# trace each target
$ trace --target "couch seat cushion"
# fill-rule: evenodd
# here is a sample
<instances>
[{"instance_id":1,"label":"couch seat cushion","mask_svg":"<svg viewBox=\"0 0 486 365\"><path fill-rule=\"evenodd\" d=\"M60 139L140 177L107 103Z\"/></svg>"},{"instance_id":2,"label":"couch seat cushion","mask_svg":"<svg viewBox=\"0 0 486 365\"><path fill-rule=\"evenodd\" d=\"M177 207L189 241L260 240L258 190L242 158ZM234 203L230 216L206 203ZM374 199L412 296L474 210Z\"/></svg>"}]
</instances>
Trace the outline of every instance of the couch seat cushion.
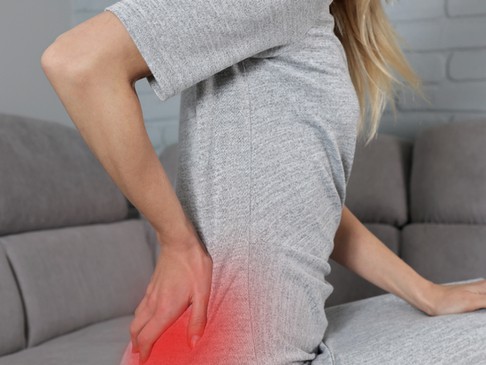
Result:
<instances>
[{"instance_id":1,"label":"couch seat cushion","mask_svg":"<svg viewBox=\"0 0 486 365\"><path fill-rule=\"evenodd\" d=\"M130 340L129 326L134 315L128 315L100 322L90 325L22 351L0 358L1 365L27 365L31 364L54 365L119 365L124 351Z\"/></svg>"},{"instance_id":2,"label":"couch seat cushion","mask_svg":"<svg viewBox=\"0 0 486 365\"><path fill-rule=\"evenodd\" d=\"M49 229L0 237L17 280L24 301L27 324L27 347L31 347L91 324L108 319L132 314L142 299L154 268L152 251L147 240L143 222L138 218L111 223Z\"/></svg>"},{"instance_id":3,"label":"couch seat cushion","mask_svg":"<svg viewBox=\"0 0 486 365\"><path fill-rule=\"evenodd\" d=\"M460 365L485 364L486 354L486 308L472 312L435 316L429 316L395 295L389 293L381 295L327 308L328 326L324 339L334 358L333 365L403 365L408 364Z\"/></svg>"}]
</instances>

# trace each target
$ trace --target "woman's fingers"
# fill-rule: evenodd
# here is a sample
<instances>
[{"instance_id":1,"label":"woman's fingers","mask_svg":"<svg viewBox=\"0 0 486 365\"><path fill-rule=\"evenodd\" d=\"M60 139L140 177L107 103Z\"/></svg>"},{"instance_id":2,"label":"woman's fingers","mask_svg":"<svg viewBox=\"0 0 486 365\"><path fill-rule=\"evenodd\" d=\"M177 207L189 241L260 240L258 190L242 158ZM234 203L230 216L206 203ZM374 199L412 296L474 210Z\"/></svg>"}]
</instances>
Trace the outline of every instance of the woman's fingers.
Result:
<instances>
[{"instance_id":1,"label":"woman's fingers","mask_svg":"<svg viewBox=\"0 0 486 365\"><path fill-rule=\"evenodd\" d=\"M154 305L154 297L152 293L154 288L154 274L152 274L144 296L142 300L137 307L134 312L135 317L132 321L130 328L130 333L132 345L132 352L134 353L139 352L139 347L137 339L138 335L142 329L152 316L154 312L156 307L156 302ZM150 298L152 305L149 305L149 297Z\"/></svg>"},{"instance_id":2,"label":"woman's fingers","mask_svg":"<svg viewBox=\"0 0 486 365\"><path fill-rule=\"evenodd\" d=\"M460 313L469 312L484 308L486 308L486 280L483 280L471 283L439 284L437 287L437 294L435 298L434 313L431 315L438 315Z\"/></svg>"},{"instance_id":3,"label":"woman's fingers","mask_svg":"<svg viewBox=\"0 0 486 365\"><path fill-rule=\"evenodd\" d=\"M470 303L468 311L473 311L478 310L484 308L486 308L486 296L485 294L475 293L471 293L470 296L469 303Z\"/></svg>"},{"instance_id":4,"label":"woman's fingers","mask_svg":"<svg viewBox=\"0 0 486 365\"><path fill-rule=\"evenodd\" d=\"M191 339L193 335L202 337L206 325L208 304L212 278L212 259L200 244L189 247L165 245L160 252L154 272L151 278L144 297L135 311L135 317L130 326L130 332L132 340L132 353L139 351L140 363L145 363L150 356L154 344L176 321L192 304L187 332ZM192 347L191 340L188 347Z\"/></svg>"},{"instance_id":5,"label":"woman's fingers","mask_svg":"<svg viewBox=\"0 0 486 365\"><path fill-rule=\"evenodd\" d=\"M135 317L136 316L140 314L140 313L146 309L147 299L147 295L145 295L142 300L137 307L134 312Z\"/></svg>"},{"instance_id":6,"label":"woman's fingers","mask_svg":"<svg viewBox=\"0 0 486 365\"><path fill-rule=\"evenodd\" d=\"M140 355L140 361L143 363L148 358L153 344L182 314L186 308L176 308L163 305L159 305L157 309L149 320L138 334L137 339Z\"/></svg>"},{"instance_id":7,"label":"woman's fingers","mask_svg":"<svg viewBox=\"0 0 486 365\"><path fill-rule=\"evenodd\" d=\"M467 283L457 284L455 289L458 296L463 300L465 307L462 311L474 311L479 309L486 308L486 280L482 280L475 282L471 283Z\"/></svg>"},{"instance_id":8,"label":"woman's fingers","mask_svg":"<svg viewBox=\"0 0 486 365\"><path fill-rule=\"evenodd\" d=\"M478 310L484 308L486 308L486 280L482 280L471 284L468 290L471 294L471 301L473 308L470 310Z\"/></svg>"},{"instance_id":9,"label":"woman's fingers","mask_svg":"<svg viewBox=\"0 0 486 365\"><path fill-rule=\"evenodd\" d=\"M474 291L475 291L481 294L486 294L486 279L483 279L483 280L472 283L471 285Z\"/></svg>"},{"instance_id":10,"label":"woman's fingers","mask_svg":"<svg viewBox=\"0 0 486 365\"><path fill-rule=\"evenodd\" d=\"M188 343L191 348L194 348L198 340L202 337L207 321L207 312L208 300L203 295L199 295L194 297L191 307L191 313L188 326Z\"/></svg>"},{"instance_id":11,"label":"woman's fingers","mask_svg":"<svg viewBox=\"0 0 486 365\"><path fill-rule=\"evenodd\" d=\"M147 296L145 296L135 311L135 316L130 325L130 335L132 343L132 352L139 352L139 346L137 338L140 332L147 322L149 321L153 314L153 310L151 310L147 304Z\"/></svg>"}]
</instances>

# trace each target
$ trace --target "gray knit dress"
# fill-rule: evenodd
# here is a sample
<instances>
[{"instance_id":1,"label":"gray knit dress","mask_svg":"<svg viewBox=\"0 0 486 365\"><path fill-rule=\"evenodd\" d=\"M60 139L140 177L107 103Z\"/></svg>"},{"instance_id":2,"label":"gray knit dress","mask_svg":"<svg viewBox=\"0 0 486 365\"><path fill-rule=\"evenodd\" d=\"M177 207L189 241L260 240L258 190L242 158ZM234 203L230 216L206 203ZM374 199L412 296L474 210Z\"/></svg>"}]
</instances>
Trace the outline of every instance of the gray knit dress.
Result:
<instances>
[{"instance_id":1,"label":"gray knit dress","mask_svg":"<svg viewBox=\"0 0 486 365\"><path fill-rule=\"evenodd\" d=\"M176 192L185 211L192 221L214 261L213 279L205 334L192 352L185 342L190 308L155 343L147 364L244 365L331 364L330 354L323 340L328 325L323 305L334 288L325 280L330 271L328 259L333 249L333 239L339 224L354 154L359 110L358 100L349 75L344 49L333 31L334 19L329 10L330 0L122 0L106 8L115 14L125 26L153 73L148 80L155 93L162 101L181 92L179 159ZM131 355L129 344L122 360L123 365L138 365L138 355Z\"/></svg>"}]
</instances>

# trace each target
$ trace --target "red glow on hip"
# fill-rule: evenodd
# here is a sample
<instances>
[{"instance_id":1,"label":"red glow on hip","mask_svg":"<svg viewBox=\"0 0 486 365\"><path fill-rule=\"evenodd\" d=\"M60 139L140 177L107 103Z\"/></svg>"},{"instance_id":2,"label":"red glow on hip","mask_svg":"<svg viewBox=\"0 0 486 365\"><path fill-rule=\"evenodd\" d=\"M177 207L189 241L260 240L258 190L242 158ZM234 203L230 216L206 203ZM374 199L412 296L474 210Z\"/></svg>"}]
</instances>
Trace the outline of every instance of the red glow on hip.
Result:
<instances>
[{"instance_id":1,"label":"red glow on hip","mask_svg":"<svg viewBox=\"0 0 486 365\"><path fill-rule=\"evenodd\" d=\"M252 350L249 319L247 315L248 311L248 304L245 300L230 300L231 295L227 293L223 297L214 299L214 304L209 307L208 320L204 334L192 350L189 345L187 330L192 307L190 306L158 339L153 345L149 356L144 365L188 365L192 364L196 365L237 365L242 358L248 360ZM137 363L138 364L138 353L136 353ZM134 365L136 364L122 364L126 365Z\"/></svg>"}]
</instances>

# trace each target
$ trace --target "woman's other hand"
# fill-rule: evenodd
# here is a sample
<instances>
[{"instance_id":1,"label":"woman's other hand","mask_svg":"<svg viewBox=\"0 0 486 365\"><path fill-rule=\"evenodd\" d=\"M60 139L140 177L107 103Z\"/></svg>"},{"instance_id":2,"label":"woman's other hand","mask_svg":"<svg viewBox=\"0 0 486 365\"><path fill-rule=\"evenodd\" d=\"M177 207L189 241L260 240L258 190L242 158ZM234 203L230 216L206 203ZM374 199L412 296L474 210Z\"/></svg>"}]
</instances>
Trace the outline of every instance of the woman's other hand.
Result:
<instances>
[{"instance_id":1,"label":"woman's other hand","mask_svg":"<svg viewBox=\"0 0 486 365\"><path fill-rule=\"evenodd\" d=\"M187 330L188 338L188 345L193 348L191 342L194 336L202 337L207 321L207 310L210 293L212 277L212 259L195 232L188 238L181 239L163 238L158 232L157 234L161 247L157 262L145 295L135 311L135 316L130 326L130 333L132 342L133 352L139 352L140 362L145 362L149 355L154 343L187 309L191 305L191 314Z\"/></svg>"},{"instance_id":2,"label":"woman's other hand","mask_svg":"<svg viewBox=\"0 0 486 365\"><path fill-rule=\"evenodd\" d=\"M429 315L433 316L437 315L469 312L477 310L482 308L486 308L486 280L483 279L472 283L448 284L435 284L431 293L433 306L433 310Z\"/></svg>"}]
</instances>

